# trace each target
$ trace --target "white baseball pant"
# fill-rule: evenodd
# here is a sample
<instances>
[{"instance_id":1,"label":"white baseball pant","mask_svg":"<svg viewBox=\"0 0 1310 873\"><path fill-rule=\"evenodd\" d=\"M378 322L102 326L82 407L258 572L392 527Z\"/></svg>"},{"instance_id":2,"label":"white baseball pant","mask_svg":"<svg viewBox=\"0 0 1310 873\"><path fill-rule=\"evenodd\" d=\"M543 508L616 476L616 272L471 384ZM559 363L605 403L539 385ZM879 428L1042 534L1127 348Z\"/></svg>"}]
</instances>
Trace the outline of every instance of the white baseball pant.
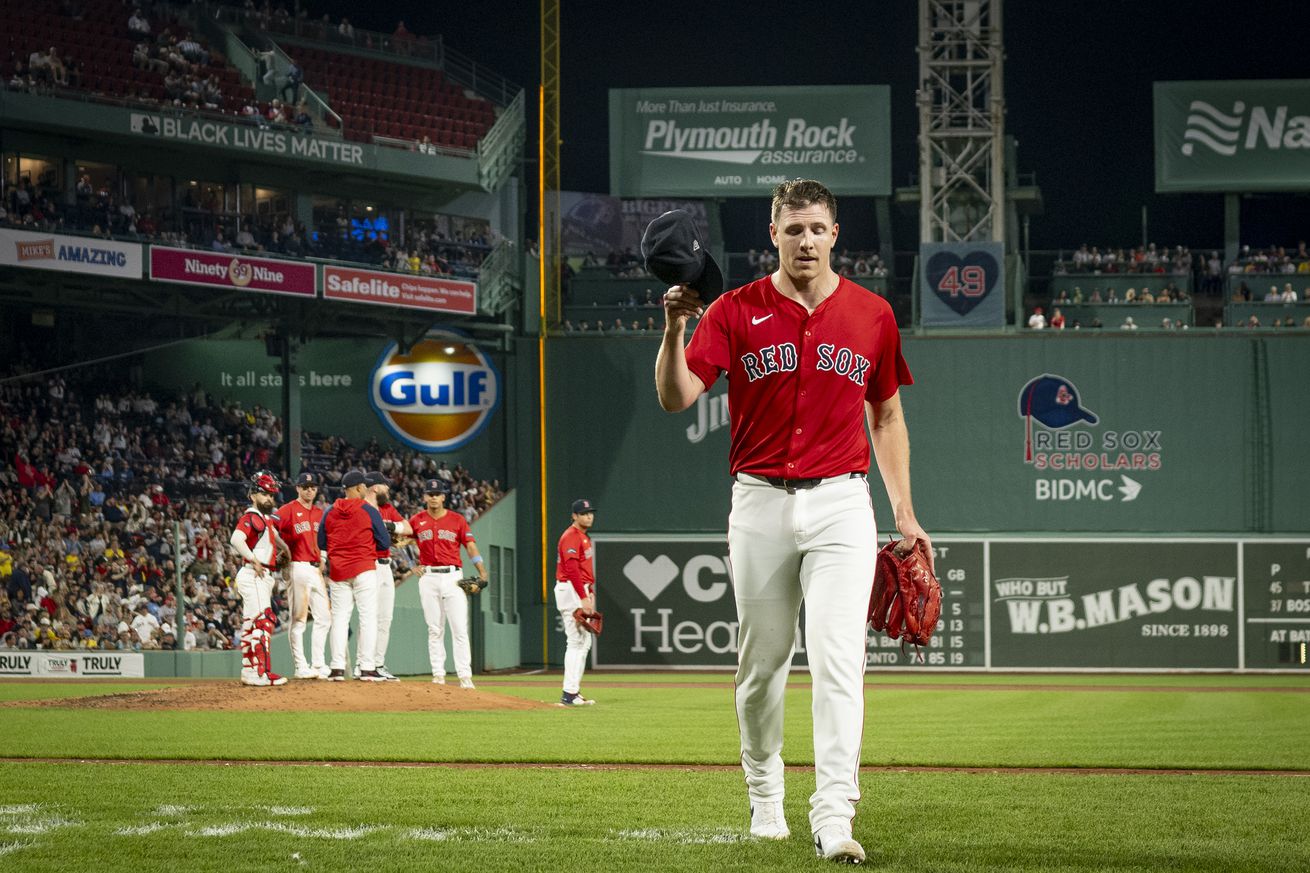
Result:
<instances>
[{"instance_id":1,"label":"white baseball pant","mask_svg":"<svg viewBox=\"0 0 1310 873\"><path fill-rule=\"evenodd\" d=\"M376 642L374 659L375 669L385 666L385 657L389 642L390 631L394 610L395 590L393 570L390 564L378 563L376 568L377 580L377 599ZM358 647L357 649L356 666L360 666L361 662Z\"/></svg>"},{"instance_id":2,"label":"white baseball pant","mask_svg":"<svg viewBox=\"0 0 1310 873\"><path fill-rule=\"evenodd\" d=\"M784 795L782 759L784 692L792 657L802 599L805 604L805 643L813 689L812 711L817 788L810 799L813 832L828 824L850 824L859 797L858 772L864 718L863 681L866 647L866 621L875 563L877 537L868 484L864 478L835 477L811 489L791 493L741 473L733 486L728 538L733 582L740 626L736 699L744 772L751 801L781 801Z\"/></svg>"},{"instance_id":3,"label":"white baseball pant","mask_svg":"<svg viewBox=\"0 0 1310 873\"><path fill-rule=\"evenodd\" d=\"M291 566L291 582L288 594L290 615L289 637L295 673L301 673L320 669L326 665L325 652L330 628L331 614L327 589L317 563L310 562L294 562ZM310 659L305 658L304 639L308 616L313 615L313 629L310 636Z\"/></svg>"},{"instance_id":4,"label":"white baseball pant","mask_svg":"<svg viewBox=\"0 0 1310 873\"><path fill-rule=\"evenodd\" d=\"M564 657L564 673L562 691L571 694L579 693L587 657L592 645L592 634L584 629L573 617L573 611L581 605L581 601L571 583L564 581L556 582L554 589L555 599L566 638L566 649Z\"/></svg>"},{"instance_id":5,"label":"white baseball pant","mask_svg":"<svg viewBox=\"0 0 1310 873\"><path fill-rule=\"evenodd\" d=\"M445 623L449 622L452 639L452 653L456 675L461 679L472 679L471 650L468 629L469 604L467 595L457 584L463 578L460 567L436 572L425 568L419 582L420 601L428 631L428 651L434 677L444 677L446 660L444 642Z\"/></svg>"},{"instance_id":6,"label":"white baseball pant","mask_svg":"<svg viewBox=\"0 0 1310 873\"><path fill-rule=\"evenodd\" d=\"M239 570L236 577L236 587L241 600L243 624L241 632L242 641L252 646L257 646L264 633L253 626L253 621L271 607L271 597L275 580L274 574L267 570L259 577L253 567L246 565ZM243 664L242 671L243 678L251 678L258 675L256 670Z\"/></svg>"},{"instance_id":7,"label":"white baseball pant","mask_svg":"<svg viewBox=\"0 0 1310 873\"><path fill-rule=\"evenodd\" d=\"M330 582L328 586L331 605L331 629L330 633L331 659L330 667L334 670L345 670L347 661L347 647L350 621L353 610L357 608L359 613L359 628L356 651L363 653L358 660L362 671L375 670L374 655L376 644L377 579L375 570L368 570L350 579Z\"/></svg>"}]
</instances>

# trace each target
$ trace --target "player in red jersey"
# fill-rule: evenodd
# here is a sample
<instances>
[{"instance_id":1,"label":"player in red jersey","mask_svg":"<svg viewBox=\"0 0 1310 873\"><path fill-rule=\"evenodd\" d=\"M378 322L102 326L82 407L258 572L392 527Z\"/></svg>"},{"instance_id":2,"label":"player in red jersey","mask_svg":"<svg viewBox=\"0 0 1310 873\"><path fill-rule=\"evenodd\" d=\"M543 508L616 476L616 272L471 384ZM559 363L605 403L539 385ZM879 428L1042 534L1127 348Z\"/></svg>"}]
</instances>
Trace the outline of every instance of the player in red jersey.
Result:
<instances>
[{"instance_id":1,"label":"player in red jersey","mask_svg":"<svg viewBox=\"0 0 1310 873\"><path fill-rule=\"evenodd\" d=\"M574 500L571 509L572 522L562 535L558 544L556 580L554 595L566 638L561 705L590 705L596 702L580 694L580 685L593 635L580 626L574 617L574 611L580 607L588 611L595 611L594 549L588 532L594 523L595 506L589 499Z\"/></svg>"},{"instance_id":2,"label":"player in red jersey","mask_svg":"<svg viewBox=\"0 0 1310 873\"><path fill-rule=\"evenodd\" d=\"M383 681L375 669L377 591L376 556L378 551L390 549L390 537L376 508L363 499L366 491L365 473L351 469L341 479L346 496L338 499L324 515L319 530L318 543L328 568L332 620L330 634L331 657L329 681L344 681L346 677L347 646L351 614L357 606L359 613L359 630L357 644L361 662L360 680Z\"/></svg>"},{"instance_id":3,"label":"player in red jersey","mask_svg":"<svg viewBox=\"0 0 1310 873\"><path fill-rule=\"evenodd\" d=\"M801 603L805 602L805 642L813 684L813 719L817 789L811 797L810 825L820 858L859 863L865 852L851 836L864 711L863 692L867 616L878 541L866 475L870 459L867 424L881 477L907 550L921 539L932 548L911 504L908 437L898 387L912 382L890 307L883 299L835 274L829 258L838 234L835 197L820 183L795 179L774 190L770 234L779 256L779 270L702 306L698 292L677 284L665 293L666 329L655 369L660 403L670 413L688 408L722 374L727 376L731 431L730 469L734 479L728 537L739 623L739 667L736 678L736 701L753 836L778 840L790 836L783 813L782 739L784 690ZM688 318L702 316L686 349L683 343Z\"/></svg>"},{"instance_id":4,"label":"player in red jersey","mask_svg":"<svg viewBox=\"0 0 1310 873\"><path fill-rule=\"evenodd\" d=\"M289 604L291 619L289 634L295 679L326 679L329 674L325 654L330 625L330 606L325 582L319 568L321 557L317 542L323 509L315 503L320 483L319 477L308 471L300 474L296 481L297 498L278 508L279 534L290 549L292 562L290 571ZM304 640L307 618L312 614L313 620L309 659L304 653Z\"/></svg>"},{"instance_id":5,"label":"player in red jersey","mask_svg":"<svg viewBox=\"0 0 1310 873\"><path fill-rule=\"evenodd\" d=\"M454 666L462 688L473 688L468 622L469 607L468 596L458 584L462 578L461 547L465 549L484 583L488 580L488 571L466 520L461 514L445 509L447 486L441 479L429 479L424 486L425 510L410 517L409 523L418 546L421 569L420 599L428 631L428 650L435 684L445 684L445 661L444 632L446 621L450 625Z\"/></svg>"},{"instance_id":6,"label":"player in red jersey","mask_svg":"<svg viewBox=\"0 0 1310 873\"><path fill-rule=\"evenodd\" d=\"M400 681L397 677L385 668L385 657L394 610L395 586L390 550L380 550L376 553L378 586L377 627L377 638L374 660L375 669L381 678L388 681ZM380 471L366 472L366 484L368 488L364 499L377 509L388 531L392 536L394 545L401 545L400 537L408 541L412 531L407 521L390 501L390 483ZM357 650L355 676L361 675L360 654Z\"/></svg>"},{"instance_id":7,"label":"player in red jersey","mask_svg":"<svg viewBox=\"0 0 1310 873\"><path fill-rule=\"evenodd\" d=\"M244 563L236 577L236 588L241 599L243 620L241 636L242 667L241 683L253 686L274 686L286 684L287 679L270 670L270 643L277 620L271 604L278 553L289 551L277 534L278 518L273 512L280 485L273 475L261 470L252 478L249 490L251 505L240 518L229 541Z\"/></svg>"}]
</instances>

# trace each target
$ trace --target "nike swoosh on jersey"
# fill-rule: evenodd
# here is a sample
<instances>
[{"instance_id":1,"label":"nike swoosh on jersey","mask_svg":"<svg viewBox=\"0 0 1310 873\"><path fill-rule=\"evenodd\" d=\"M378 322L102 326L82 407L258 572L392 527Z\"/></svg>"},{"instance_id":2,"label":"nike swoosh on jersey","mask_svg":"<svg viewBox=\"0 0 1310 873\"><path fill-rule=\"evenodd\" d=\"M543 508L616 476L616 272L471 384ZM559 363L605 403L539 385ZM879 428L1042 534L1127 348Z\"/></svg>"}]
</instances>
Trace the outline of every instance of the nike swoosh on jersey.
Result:
<instances>
[{"instance_id":1,"label":"nike swoosh on jersey","mask_svg":"<svg viewBox=\"0 0 1310 873\"><path fill-rule=\"evenodd\" d=\"M765 321L773 316L773 313L771 313L762 317L751 317L752 325L757 325Z\"/></svg>"}]
</instances>

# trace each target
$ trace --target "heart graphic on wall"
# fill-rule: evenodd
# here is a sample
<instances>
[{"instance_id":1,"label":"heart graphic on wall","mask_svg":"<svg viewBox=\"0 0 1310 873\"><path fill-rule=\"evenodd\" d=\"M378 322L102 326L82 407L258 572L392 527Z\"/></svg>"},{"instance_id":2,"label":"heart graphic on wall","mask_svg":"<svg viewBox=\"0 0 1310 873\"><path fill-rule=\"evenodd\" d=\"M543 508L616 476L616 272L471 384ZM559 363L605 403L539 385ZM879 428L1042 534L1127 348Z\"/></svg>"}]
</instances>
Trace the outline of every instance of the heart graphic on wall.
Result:
<instances>
[{"instance_id":1,"label":"heart graphic on wall","mask_svg":"<svg viewBox=\"0 0 1310 873\"><path fill-rule=\"evenodd\" d=\"M636 555L627 562L623 569L624 575L652 602L678 576L679 568L667 555L659 555L654 562L649 561L642 555Z\"/></svg>"},{"instance_id":2,"label":"heart graphic on wall","mask_svg":"<svg viewBox=\"0 0 1310 873\"><path fill-rule=\"evenodd\" d=\"M959 315L966 315L982 302L997 284L1000 268L996 258L986 251L972 251L961 256L951 252L938 252L929 257L926 268L928 280L937 297Z\"/></svg>"}]
</instances>

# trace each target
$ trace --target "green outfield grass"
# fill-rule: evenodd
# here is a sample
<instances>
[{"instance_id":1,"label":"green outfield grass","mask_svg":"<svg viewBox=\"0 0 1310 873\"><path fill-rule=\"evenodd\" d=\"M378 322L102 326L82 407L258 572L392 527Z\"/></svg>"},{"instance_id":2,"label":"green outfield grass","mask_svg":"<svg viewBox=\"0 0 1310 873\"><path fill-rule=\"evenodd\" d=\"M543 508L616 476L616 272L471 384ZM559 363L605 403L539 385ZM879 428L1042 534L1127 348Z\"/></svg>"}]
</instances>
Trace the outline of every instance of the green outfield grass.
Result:
<instances>
[{"instance_id":1,"label":"green outfield grass","mask_svg":"<svg viewBox=\"0 0 1310 873\"><path fill-rule=\"evenodd\" d=\"M62 764L0 764L0 866L13 870L363 871L785 871L823 869L810 848L806 811L812 775L788 773L787 815L794 836L777 844L744 841L746 807L740 775L730 771L590 771L582 769L492 769ZM1306 782L1293 777L1011 775L1007 774L868 773L854 831L870 853L870 867L892 870L975 871L1298 871L1310 868L1310 852L1300 815Z\"/></svg>"},{"instance_id":2,"label":"green outfield grass","mask_svg":"<svg viewBox=\"0 0 1310 873\"><path fill-rule=\"evenodd\" d=\"M268 713L111 711L8 707L0 711L6 755L14 757L193 758L255 758L275 760L343 760L733 764L738 757L736 723L730 682L666 674L662 677L592 676L585 688L601 702L585 709L545 708L533 711L400 713ZM896 688L874 675L868 694L863 764L872 765L1278 769L1310 769L1310 744L1301 741L1310 712L1310 681L1303 677L1079 677L1130 689L1077 692L1044 689L970 690L955 688ZM788 691L785 758L791 764L812 764L809 688L799 684ZM544 702L556 699L558 676L480 680L481 689ZM4 697L120 692L123 684L0 684ZM956 685L997 685L1019 676L934 677ZM1192 690L1138 691L1143 679ZM1043 676L1041 684L1078 684L1063 676ZM260 691L275 705L277 690ZM254 732L257 744L237 741ZM568 735L567 745L551 741Z\"/></svg>"}]
</instances>

